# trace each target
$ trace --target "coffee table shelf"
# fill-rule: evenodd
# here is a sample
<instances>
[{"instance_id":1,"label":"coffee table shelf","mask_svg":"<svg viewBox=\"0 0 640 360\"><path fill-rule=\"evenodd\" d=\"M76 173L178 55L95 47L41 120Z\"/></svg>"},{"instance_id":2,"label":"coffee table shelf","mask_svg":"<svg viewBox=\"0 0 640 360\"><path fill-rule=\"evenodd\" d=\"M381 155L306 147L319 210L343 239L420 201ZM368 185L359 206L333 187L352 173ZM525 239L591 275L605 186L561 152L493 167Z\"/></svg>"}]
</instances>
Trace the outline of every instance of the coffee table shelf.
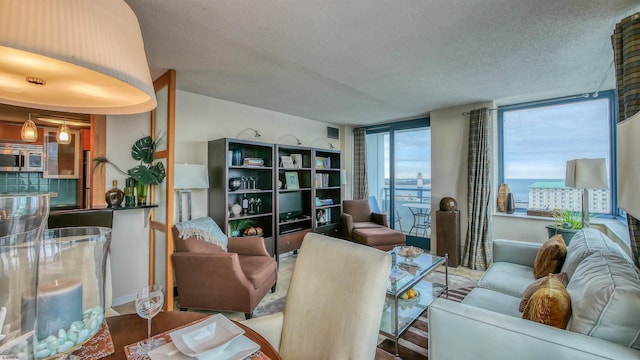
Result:
<instances>
[{"instance_id":1,"label":"coffee table shelf","mask_svg":"<svg viewBox=\"0 0 640 360\"><path fill-rule=\"evenodd\" d=\"M387 291L380 329L380 334L394 340L396 351L398 357L398 341L400 336L428 307L434 300L443 294L448 297L448 257L447 253L443 257L424 254L420 255L411 261L399 256L396 249L390 251L392 258L393 266ZM442 265L445 269L445 284L435 283L425 280L426 276ZM418 292L417 296L411 299L404 300L399 297L412 288Z\"/></svg>"}]
</instances>

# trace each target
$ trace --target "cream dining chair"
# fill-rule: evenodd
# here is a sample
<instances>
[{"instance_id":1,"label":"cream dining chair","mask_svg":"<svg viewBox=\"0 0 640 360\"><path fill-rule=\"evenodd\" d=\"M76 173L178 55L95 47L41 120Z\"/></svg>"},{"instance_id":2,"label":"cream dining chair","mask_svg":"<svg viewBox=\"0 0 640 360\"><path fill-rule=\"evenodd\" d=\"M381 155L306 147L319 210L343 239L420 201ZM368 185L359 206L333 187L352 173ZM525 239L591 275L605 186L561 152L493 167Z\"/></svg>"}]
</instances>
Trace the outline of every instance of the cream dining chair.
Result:
<instances>
[{"instance_id":1,"label":"cream dining chair","mask_svg":"<svg viewBox=\"0 0 640 360\"><path fill-rule=\"evenodd\" d=\"M391 266L391 258L389 254L377 249L322 235L310 233L305 236L295 264L283 312L255 318L242 322L266 338L279 352L283 359L374 359L378 335L385 298L387 282Z\"/></svg>"}]
</instances>

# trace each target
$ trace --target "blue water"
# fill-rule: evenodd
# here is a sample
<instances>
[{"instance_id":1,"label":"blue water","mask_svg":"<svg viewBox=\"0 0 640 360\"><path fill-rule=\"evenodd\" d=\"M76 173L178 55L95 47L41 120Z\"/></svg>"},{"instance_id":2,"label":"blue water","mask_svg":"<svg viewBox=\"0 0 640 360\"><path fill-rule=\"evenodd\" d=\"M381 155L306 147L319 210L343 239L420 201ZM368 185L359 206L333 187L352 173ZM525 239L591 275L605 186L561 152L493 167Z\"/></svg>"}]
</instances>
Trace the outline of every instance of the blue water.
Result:
<instances>
[{"instance_id":1,"label":"blue water","mask_svg":"<svg viewBox=\"0 0 640 360\"><path fill-rule=\"evenodd\" d=\"M536 182L564 182L564 179L505 179L505 183L509 186L510 190L514 195L514 200L517 202L528 202L529 198L528 186Z\"/></svg>"}]
</instances>

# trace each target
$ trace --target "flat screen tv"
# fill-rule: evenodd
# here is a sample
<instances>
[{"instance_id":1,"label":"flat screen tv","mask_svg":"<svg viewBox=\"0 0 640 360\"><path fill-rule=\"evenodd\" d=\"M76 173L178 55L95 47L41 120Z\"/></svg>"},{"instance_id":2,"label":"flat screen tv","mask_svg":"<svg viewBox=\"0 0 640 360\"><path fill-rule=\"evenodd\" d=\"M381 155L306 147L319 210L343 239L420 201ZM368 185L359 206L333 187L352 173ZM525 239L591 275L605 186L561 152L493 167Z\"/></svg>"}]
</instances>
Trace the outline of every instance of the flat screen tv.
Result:
<instances>
[{"instance_id":1,"label":"flat screen tv","mask_svg":"<svg viewBox=\"0 0 640 360\"><path fill-rule=\"evenodd\" d=\"M303 214L303 206L302 193L298 191L292 192L284 192L279 194L279 209L280 221L282 221L298 217Z\"/></svg>"}]
</instances>

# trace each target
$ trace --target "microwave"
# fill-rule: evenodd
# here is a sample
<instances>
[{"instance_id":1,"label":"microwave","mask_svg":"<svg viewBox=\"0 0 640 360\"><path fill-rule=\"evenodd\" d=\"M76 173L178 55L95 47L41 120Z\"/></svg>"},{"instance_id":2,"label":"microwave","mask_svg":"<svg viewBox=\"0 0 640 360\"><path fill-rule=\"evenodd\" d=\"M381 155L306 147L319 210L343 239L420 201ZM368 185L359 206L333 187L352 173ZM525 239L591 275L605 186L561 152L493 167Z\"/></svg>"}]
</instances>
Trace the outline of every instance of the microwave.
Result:
<instances>
[{"instance_id":1,"label":"microwave","mask_svg":"<svg viewBox=\"0 0 640 360\"><path fill-rule=\"evenodd\" d=\"M0 144L0 171L5 172L43 172L44 160L44 149L42 145L34 145L20 144L6 143L4 144Z\"/></svg>"}]
</instances>

